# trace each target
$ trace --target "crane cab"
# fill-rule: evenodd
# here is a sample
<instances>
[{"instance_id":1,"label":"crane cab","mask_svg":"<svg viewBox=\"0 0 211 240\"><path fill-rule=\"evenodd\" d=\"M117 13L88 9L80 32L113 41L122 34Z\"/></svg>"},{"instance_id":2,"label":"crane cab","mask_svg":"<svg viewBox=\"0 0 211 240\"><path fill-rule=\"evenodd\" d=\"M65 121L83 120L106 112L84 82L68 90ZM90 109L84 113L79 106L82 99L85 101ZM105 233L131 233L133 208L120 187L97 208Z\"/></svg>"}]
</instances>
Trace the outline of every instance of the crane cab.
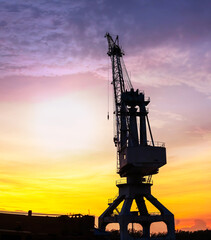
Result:
<instances>
[{"instance_id":1,"label":"crane cab","mask_svg":"<svg viewBox=\"0 0 211 240\"><path fill-rule=\"evenodd\" d=\"M166 164L166 149L163 145L159 144L158 146L152 146L148 145L144 146L137 146L127 147L123 148L121 152L119 154L119 167L118 172L122 178L128 175L135 174L142 176L152 175L158 173L159 168Z\"/></svg>"}]
</instances>

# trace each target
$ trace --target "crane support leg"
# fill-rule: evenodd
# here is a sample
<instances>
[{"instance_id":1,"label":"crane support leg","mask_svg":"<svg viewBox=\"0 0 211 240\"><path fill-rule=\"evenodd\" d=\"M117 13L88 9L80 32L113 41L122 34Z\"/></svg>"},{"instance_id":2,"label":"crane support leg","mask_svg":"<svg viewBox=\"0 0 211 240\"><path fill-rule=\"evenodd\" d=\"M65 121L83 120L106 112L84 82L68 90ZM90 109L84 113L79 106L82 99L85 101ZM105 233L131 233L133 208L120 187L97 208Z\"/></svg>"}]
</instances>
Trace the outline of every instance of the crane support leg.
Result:
<instances>
[{"instance_id":1,"label":"crane support leg","mask_svg":"<svg viewBox=\"0 0 211 240\"><path fill-rule=\"evenodd\" d=\"M119 195L116 199L99 218L99 229L105 230L107 224L112 223L119 223L120 229L120 240L130 240L139 239L141 240L160 239L155 237L151 238L150 235L150 228L152 223L157 222L164 222L167 227L167 232L166 236L161 239L168 240L175 240L175 234L174 215L155 198L151 193L151 188L152 184L146 183L138 183L136 182L132 183L128 183L116 185L119 189ZM138 223L142 226L143 230L143 235L139 238L135 238L129 234L128 227L129 223ZM150 214L147 209L144 198L150 202L150 203L158 209L159 213ZM118 207L121 202L123 202L122 208L119 214L114 214L113 210ZM138 211L136 212L130 210L134 199L136 202Z\"/></svg>"}]
</instances>

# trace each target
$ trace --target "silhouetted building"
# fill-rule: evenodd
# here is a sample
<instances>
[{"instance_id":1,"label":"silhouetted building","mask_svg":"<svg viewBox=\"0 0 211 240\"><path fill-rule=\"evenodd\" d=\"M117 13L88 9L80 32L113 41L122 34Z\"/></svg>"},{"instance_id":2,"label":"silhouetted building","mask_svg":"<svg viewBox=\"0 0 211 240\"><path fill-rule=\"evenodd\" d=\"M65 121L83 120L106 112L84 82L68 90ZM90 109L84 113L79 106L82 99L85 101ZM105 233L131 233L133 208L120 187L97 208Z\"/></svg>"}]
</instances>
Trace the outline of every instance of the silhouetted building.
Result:
<instances>
[{"instance_id":1,"label":"silhouetted building","mask_svg":"<svg viewBox=\"0 0 211 240\"><path fill-rule=\"evenodd\" d=\"M33 239L38 240L46 239L44 240L53 239L51 240L57 239L61 240L65 239L81 239L81 240L85 239L87 240L91 238L92 232L91 230L94 229L94 216L85 215L77 214L69 216L63 215L58 217L40 216L33 216L31 211L29 211L28 216L26 215L0 213L0 240L24 240Z\"/></svg>"}]
</instances>

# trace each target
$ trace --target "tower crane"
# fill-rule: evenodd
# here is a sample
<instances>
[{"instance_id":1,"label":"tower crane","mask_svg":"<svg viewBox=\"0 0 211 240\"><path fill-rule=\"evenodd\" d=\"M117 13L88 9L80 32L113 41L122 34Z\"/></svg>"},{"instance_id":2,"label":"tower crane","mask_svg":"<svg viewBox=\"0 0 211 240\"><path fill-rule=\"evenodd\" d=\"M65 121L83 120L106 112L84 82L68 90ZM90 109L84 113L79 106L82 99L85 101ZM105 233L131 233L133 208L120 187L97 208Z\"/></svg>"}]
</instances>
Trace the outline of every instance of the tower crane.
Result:
<instances>
[{"instance_id":1,"label":"tower crane","mask_svg":"<svg viewBox=\"0 0 211 240\"><path fill-rule=\"evenodd\" d=\"M111 60L112 66L112 81L114 94L115 106L114 114L116 122L115 127L114 143L117 148L117 172L121 178L116 184L119 189L119 196L112 201L109 201L109 206L99 218L99 228L104 231L108 223L119 223L120 227L120 239L123 240L135 239L128 234L128 223L138 223L142 225L143 229L143 235L141 239L150 239L150 227L151 223L161 221L166 223L168 232L166 238L170 240L175 240L174 215L155 198L151 195L151 187L152 185L151 176L158 173L159 168L166 164L166 149L164 143L160 143L154 142L149 122L147 105L150 103L150 98L146 98L144 93L138 90L134 90L126 69L123 59L124 51L120 46L118 36L113 39L109 33L105 34L108 44L108 51L107 53ZM150 214L144 201L147 200L155 206L158 210L160 214ZM135 215L131 210L133 200L135 200L138 210ZM117 208L123 203L121 210ZM146 139L149 132L150 140ZM117 213L115 215L115 208Z\"/></svg>"}]
</instances>

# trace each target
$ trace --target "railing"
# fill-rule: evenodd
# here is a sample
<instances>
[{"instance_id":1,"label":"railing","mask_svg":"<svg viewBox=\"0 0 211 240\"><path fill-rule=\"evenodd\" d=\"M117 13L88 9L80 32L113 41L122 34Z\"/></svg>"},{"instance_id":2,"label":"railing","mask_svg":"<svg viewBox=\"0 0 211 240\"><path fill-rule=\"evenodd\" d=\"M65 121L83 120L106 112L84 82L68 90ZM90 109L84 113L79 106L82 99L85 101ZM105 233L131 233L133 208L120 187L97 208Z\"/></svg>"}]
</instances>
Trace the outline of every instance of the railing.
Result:
<instances>
[{"instance_id":1,"label":"railing","mask_svg":"<svg viewBox=\"0 0 211 240\"><path fill-rule=\"evenodd\" d=\"M46 217L62 217L77 218L81 218L85 215L81 214L66 214L68 215L56 214L51 213L49 214L43 213L39 213L28 211L29 212L23 211L2 211L4 210L0 211L0 214L5 214L18 215L29 216Z\"/></svg>"},{"instance_id":2,"label":"railing","mask_svg":"<svg viewBox=\"0 0 211 240\"><path fill-rule=\"evenodd\" d=\"M154 146L152 141L147 141L147 145L152 146L161 147L165 147L165 143L163 142L154 141Z\"/></svg>"},{"instance_id":3,"label":"railing","mask_svg":"<svg viewBox=\"0 0 211 240\"><path fill-rule=\"evenodd\" d=\"M117 198L119 196L117 195L113 198L108 199L108 205L112 204Z\"/></svg>"},{"instance_id":4,"label":"railing","mask_svg":"<svg viewBox=\"0 0 211 240\"><path fill-rule=\"evenodd\" d=\"M29 212L21 211L0 211L0 213L5 214L21 215L27 215L25 216L29 215ZM61 215L59 214L52 214L40 213L32 212L32 214L31 212L32 216L42 216L57 217Z\"/></svg>"},{"instance_id":5,"label":"railing","mask_svg":"<svg viewBox=\"0 0 211 240\"><path fill-rule=\"evenodd\" d=\"M141 182L138 183L147 184L153 184L153 180L152 179L149 175L148 177L146 177L139 181ZM116 186L117 185L127 184L127 178L120 178L122 179L118 179L116 182Z\"/></svg>"},{"instance_id":6,"label":"railing","mask_svg":"<svg viewBox=\"0 0 211 240\"><path fill-rule=\"evenodd\" d=\"M150 97L146 97L145 96L144 101L149 102L150 102Z\"/></svg>"},{"instance_id":7,"label":"railing","mask_svg":"<svg viewBox=\"0 0 211 240\"><path fill-rule=\"evenodd\" d=\"M127 184L127 179L125 178L120 178L122 179L118 179L116 182L116 185Z\"/></svg>"},{"instance_id":8,"label":"railing","mask_svg":"<svg viewBox=\"0 0 211 240\"><path fill-rule=\"evenodd\" d=\"M148 213L153 216L160 215L162 214L159 212L150 212L152 213Z\"/></svg>"},{"instance_id":9,"label":"railing","mask_svg":"<svg viewBox=\"0 0 211 240\"><path fill-rule=\"evenodd\" d=\"M108 205L112 204L114 202L115 198L112 198L108 199Z\"/></svg>"},{"instance_id":10,"label":"railing","mask_svg":"<svg viewBox=\"0 0 211 240\"><path fill-rule=\"evenodd\" d=\"M119 173L120 167L120 166L119 153L118 155L117 153L117 167L116 165L117 169L117 173Z\"/></svg>"}]
</instances>

